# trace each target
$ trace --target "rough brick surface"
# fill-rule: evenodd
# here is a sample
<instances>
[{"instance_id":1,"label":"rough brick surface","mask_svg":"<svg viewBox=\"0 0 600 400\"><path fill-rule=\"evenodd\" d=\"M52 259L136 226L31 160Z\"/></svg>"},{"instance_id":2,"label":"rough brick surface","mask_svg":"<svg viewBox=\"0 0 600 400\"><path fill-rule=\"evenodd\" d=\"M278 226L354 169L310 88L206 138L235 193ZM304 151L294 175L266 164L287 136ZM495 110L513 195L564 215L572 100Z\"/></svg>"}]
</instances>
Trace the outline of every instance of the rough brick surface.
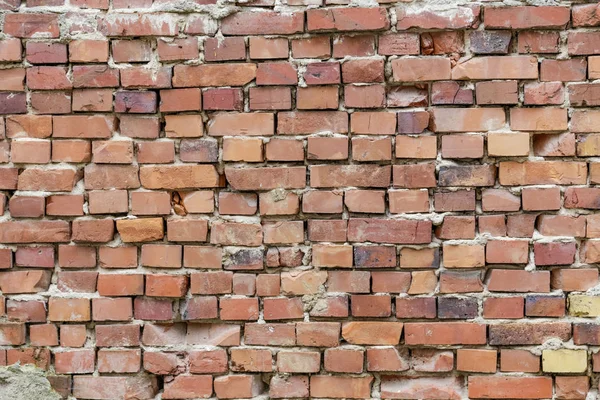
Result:
<instances>
[{"instance_id":1,"label":"rough brick surface","mask_svg":"<svg viewBox=\"0 0 600 400\"><path fill-rule=\"evenodd\" d=\"M0 365L33 364L45 371L60 396L85 400L326 398L331 399L595 399L599 397L600 294L600 109L600 6L594 1L481 1L218 0L0 0Z\"/></svg>"}]
</instances>

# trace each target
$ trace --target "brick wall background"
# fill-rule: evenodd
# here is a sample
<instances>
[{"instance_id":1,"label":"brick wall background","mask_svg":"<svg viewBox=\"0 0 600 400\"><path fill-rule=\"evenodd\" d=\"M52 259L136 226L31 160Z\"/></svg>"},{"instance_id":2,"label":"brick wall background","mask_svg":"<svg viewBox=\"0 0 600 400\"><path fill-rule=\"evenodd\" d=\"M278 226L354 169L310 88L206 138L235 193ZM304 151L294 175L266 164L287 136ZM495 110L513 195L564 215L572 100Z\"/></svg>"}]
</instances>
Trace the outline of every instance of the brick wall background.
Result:
<instances>
[{"instance_id":1,"label":"brick wall background","mask_svg":"<svg viewBox=\"0 0 600 400\"><path fill-rule=\"evenodd\" d=\"M217 398L550 399L594 399L597 395L600 339L598 273L600 258L600 166L600 109L600 9L597 3L522 5L517 3L413 1L350 4L345 0L259 0L237 3L209 0L3 0L0 17L0 364L34 364L47 371L50 382L63 397L104 400Z\"/></svg>"}]
</instances>

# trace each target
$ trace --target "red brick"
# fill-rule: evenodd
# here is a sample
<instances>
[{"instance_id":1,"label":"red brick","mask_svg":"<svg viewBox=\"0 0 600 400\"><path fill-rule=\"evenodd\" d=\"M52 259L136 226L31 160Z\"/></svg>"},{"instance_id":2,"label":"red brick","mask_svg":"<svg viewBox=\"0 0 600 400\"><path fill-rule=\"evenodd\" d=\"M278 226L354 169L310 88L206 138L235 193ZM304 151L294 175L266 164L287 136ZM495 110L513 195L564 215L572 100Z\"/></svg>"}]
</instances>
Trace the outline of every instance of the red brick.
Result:
<instances>
[{"instance_id":1,"label":"red brick","mask_svg":"<svg viewBox=\"0 0 600 400\"><path fill-rule=\"evenodd\" d=\"M21 345L25 343L25 339L26 331L25 324L17 323L4 323L0 325L0 332L2 332L2 338L1 343L4 345Z\"/></svg>"},{"instance_id":2,"label":"red brick","mask_svg":"<svg viewBox=\"0 0 600 400\"><path fill-rule=\"evenodd\" d=\"M511 31L475 31L470 33L470 48L473 53L478 54L506 54L509 52L509 48L512 37Z\"/></svg>"},{"instance_id":3,"label":"red brick","mask_svg":"<svg viewBox=\"0 0 600 400\"><path fill-rule=\"evenodd\" d=\"M522 240L508 241L494 240L488 242L486 246L486 262L494 264L525 264L528 262L529 246L529 242Z\"/></svg>"},{"instance_id":4,"label":"red brick","mask_svg":"<svg viewBox=\"0 0 600 400\"><path fill-rule=\"evenodd\" d=\"M526 316L541 317L563 317L565 314L565 305L566 307L565 297L561 296L527 296L525 306L525 312Z\"/></svg>"},{"instance_id":5,"label":"red brick","mask_svg":"<svg viewBox=\"0 0 600 400\"><path fill-rule=\"evenodd\" d=\"M598 275L595 269L582 268L576 269L558 268L551 271L551 284L552 288L561 289L566 292L571 291L583 291L595 286L598 281Z\"/></svg>"},{"instance_id":6,"label":"red brick","mask_svg":"<svg viewBox=\"0 0 600 400\"><path fill-rule=\"evenodd\" d=\"M57 287L59 291L66 292L92 293L96 291L98 273L91 271L61 271L58 275Z\"/></svg>"},{"instance_id":7,"label":"red brick","mask_svg":"<svg viewBox=\"0 0 600 400\"><path fill-rule=\"evenodd\" d=\"M296 337L295 324L271 323L262 324L252 323L246 323L245 336L245 343L250 345L281 346L293 346L296 342Z\"/></svg>"},{"instance_id":8,"label":"red brick","mask_svg":"<svg viewBox=\"0 0 600 400\"><path fill-rule=\"evenodd\" d=\"M20 61L22 58L22 50L21 41L16 38L6 38L0 42L0 60L4 62L16 61Z\"/></svg>"},{"instance_id":9,"label":"red brick","mask_svg":"<svg viewBox=\"0 0 600 400\"><path fill-rule=\"evenodd\" d=\"M331 131L334 133L348 133L348 115L344 112L325 112L314 111L310 112L300 112L278 113L277 133L282 134L306 134L317 133L323 131Z\"/></svg>"},{"instance_id":10,"label":"red brick","mask_svg":"<svg viewBox=\"0 0 600 400\"><path fill-rule=\"evenodd\" d=\"M31 38L42 33L45 37L56 38L59 36L58 14L42 14L24 13L16 14L7 14L4 23L4 33L21 38Z\"/></svg>"},{"instance_id":11,"label":"red brick","mask_svg":"<svg viewBox=\"0 0 600 400\"><path fill-rule=\"evenodd\" d=\"M253 215L256 213L258 205L257 197L255 193L248 194L242 193L220 192L219 195L219 214L244 215Z\"/></svg>"},{"instance_id":12,"label":"red brick","mask_svg":"<svg viewBox=\"0 0 600 400\"><path fill-rule=\"evenodd\" d=\"M92 373L95 368L95 354L94 350L83 349L81 350L73 350L54 353L55 359L55 368L57 373Z\"/></svg>"},{"instance_id":13,"label":"red brick","mask_svg":"<svg viewBox=\"0 0 600 400\"><path fill-rule=\"evenodd\" d=\"M398 8L396 10L398 17L397 29L404 30L411 28L432 29L453 29L476 28L479 24L480 6L474 6L472 7L460 7L456 10L448 11L423 11L417 10L413 11L408 9Z\"/></svg>"},{"instance_id":14,"label":"red brick","mask_svg":"<svg viewBox=\"0 0 600 400\"><path fill-rule=\"evenodd\" d=\"M256 64L220 64L218 65L201 65L197 66L177 65L174 70L173 86L178 87L213 86L242 86L253 80L257 75Z\"/></svg>"},{"instance_id":15,"label":"red brick","mask_svg":"<svg viewBox=\"0 0 600 400\"><path fill-rule=\"evenodd\" d=\"M151 52L150 42L139 40L112 40L111 43L112 52L114 61L118 63L125 62L142 62L149 61Z\"/></svg>"},{"instance_id":16,"label":"red brick","mask_svg":"<svg viewBox=\"0 0 600 400\"><path fill-rule=\"evenodd\" d=\"M140 325L133 324L127 325L120 325L117 324L113 325L96 325L96 342L98 347L104 347L123 346L125 347L140 346Z\"/></svg>"},{"instance_id":17,"label":"red brick","mask_svg":"<svg viewBox=\"0 0 600 400\"><path fill-rule=\"evenodd\" d=\"M377 296L365 295L353 295L351 298L351 311L353 316L360 317L385 317L391 315L391 297L386 295Z\"/></svg>"},{"instance_id":18,"label":"red brick","mask_svg":"<svg viewBox=\"0 0 600 400\"><path fill-rule=\"evenodd\" d=\"M576 243L572 242L538 243L534 243L534 256L536 265L569 265L574 262L576 250Z\"/></svg>"},{"instance_id":19,"label":"red brick","mask_svg":"<svg viewBox=\"0 0 600 400\"><path fill-rule=\"evenodd\" d=\"M85 63L92 62L107 62L109 54L109 42L106 40L76 40L69 43L69 60L72 62L81 62Z\"/></svg>"},{"instance_id":20,"label":"red brick","mask_svg":"<svg viewBox=\"0 0 600 400\"><path fill-rule=\"evenodd\" d=\"M540 68L540 79L543 81L582 81L586 79L587 63L584 58L573 58L575 59L563 60L542 60Z\"/></svg>"},{"instance_id":21,"label":"red brick","mask_svg":"<svg viewBox=\"0 0 600 400\"><path fill-rule=\"evenodd\" d=\"M483 157L483 136L473 135L447 135L442 137L442 157L447 158L479 158Z\"/></svg>"},{"instance_id":22,"label":"red brick","mask_svg":"<svg viewBox=\"0 0 600 400\"><path fill-rule=\"evenodd\" d=\"M292 98L290 89L286 87L275 87L271 88L265 87L258 87L254 88L250 88L249 94L250 102L250 110L288 110L292 108Z\"/></svg>"},{"instance_id":23,"label":"red brick","mask_svg":"<svg viewBox=\"0 0 600 400\"><path fill-rule=\"evenodd\" d=\"M275 298L273 299L264 299L263 302L265 320L276 320L299 319L303 318L303 307L301 298Z\"/></svg>"},{"instance_id":24,"label":"red brick","mask_svg":"<svg viewBox=\"0 0 600 400\"><path fill-rule=\"evenodd\" d=\"M67 62L67 46L60 43L27 42L26 47L26 60L33 64L59 64ZM72 47L75 42L71 42L70 47Z\"/></svg>"},{"instance_id":25,"label":"red brick","mask_svg":"<svg viewBox=\"0 0 600 400\"><path fill-rule=\"evenodd\" d=\"M266 38L259 36L254 36L249 38L249 54L251 59L271 59L288 58L288 40L285 38Z\"/></svg>"},{"instance_id":26,"label":"red brick","mask_svg":"<svg viewBox=\"0 0 600 400\"><path fill-rule=\"evenodd\" d=\"M404 33L381 35L378 39L378 53L382 55L415 55L419 54L420 47L418 34L412 33Z\"/></svg>"},{"instance_id":27,"label":"red brick","mask_svg":"<svg viewBox=\"0 0 600 400\"><path fill-rule=\"evenodd\" d=\"M336 86L312 86L304 88L299 88L297 92L297 108L303 110L314 110L337 109L339 104L339 88Z\"/></svg>"},{"instance_id":28,"label":"red brick","mask_svg":"<svg viewBox=\"0 0 600 400\"><path fill-rule=\"evenodd\" d=\"M412 345L421 344L431 345L432 344L481 344L486 342L486 326L481 324L465 322L446 322L444 323L432 322L430 323L409 323L405 324L405 342ZM422 334L427 331L428 335Z\"/></svg>"},{"instance_id":29,"label":"red brick","mask_svg":"<svg viewBox=\"0 0 600 400\"><path fill-rule=\"evenodd\" d=\"M146 68L140 67L131 67L120 72L121 84L124 88L171 88L171 80L172 72L171 67L162 67L156 72Z\"/></svg>"},{"instance_id":30,"label":"red brick","mask_svg":"<svg viewBox=\"0 0 600 400\"><path fill-rule=\"evenodd\" d=\"M392 61L393 79L400 82L409 81L429 81L450 79L451 74L450 69L450 64L449 60L441 57L423 58L418 58L401 58Z\"/></svg>"},{"instance_id":31,"label":"red brick","mask_svg":"<svg viewBox=\"0 0 600 400\"><path fill-rule=\"evenodd\" d=\"M370 396L371 386L373 380L372 376L359 377L347 376L336 376L314 375L310 379L310 393L311 397L324 397L347 398L366 398Z\"/></svg>"},{"instance_id":32,"label":"red brick","mask_svg":"<svg viewBox=\"0 0 600 400\"><path fill-rule=\"evenodd\" d=\"M488 290L495 292L549 292L550 278L549 271L535 271L531 272L519 270L511 270L495 269L490 272L488 283Z\"/></svg>"},{"instance_id":33,"label":"red brick","mask_svg":"<svg viewBox=\"0 0 600 400\"><path fill-rule=\"evenodd\" d=\"M497 350L473 349L457 349L457 370L471 372L479 372L492 373L496 372L497 358Z\"/></svg>"},{"instance_id":34,"label":"red brick","mask_svg":"<svg viewBox=\"0 0 600 400\"><path fill-rule=\"evenodd\" d=\"M599 23L598 17L596 14L596 7L592 4L585 5L577 5L572 8L573 26L597 26Z\"/></svg>"},{"instance_id":35,"label":"red brick","mask_svg":"<svg viewBox=\"0 0 600 400\"><path fill-rule=\"evenodd\" d=\"M478 104L516 104L518 101L518 88L517 81L492 81L488 82L476 82L476 100Z\"/></svg>"},{"instance_id":36,"label":"red brick","mask_svg":"<svg viewBox=\"0 0 600 400\"><path fill-rule=\"evenodd\" d=\"M17 301L8 299L6 306L6 313L9 320L23 322L46 322L46 307L45 302L32 300L30 301Z\"/></svg>"},{"instance_id":37,"label":"red brick","mask_svg":"<svg viewBox=\"0 0 600 400\"><path fill-rule=\"evenodd\" d=\"M195 373L206 373L225 372L227 369L227 354L225 350L221 349L215 350L203 350L193 351L189 353L190 368L190 372ZM186 365L182 365L184 360L178 360L176 368L184 369ZM163 371L168 373L169 371Z\"/></svg>"},{"instance_id":38,"label":"red brick","mask_svg":"<svg viewBox=\"0 0 600 400\"><path fill-rule=\"evenodd\" d=\"M536 57L524 56L513 56L509 57L495 56L479 57L470 59L459 64L452 69L452 79L459 80L463 80L476 79L480 80L485 79L536 79L538 76L538 66Z\"/></svg>"},{"instance_id":39,"label":"red brick","mask_svg":"<svg viewBox=\"0 0 600 400\"><path fill-rule=\"evenodd\" d=\"M504 110L497 108L475 109L452 109L438 108L433 110L432 119L430 126L433 131L438 132L458 132L481 131L487 131L500 129L505 124L505 115Z\"/></svg>"},{"instance_id":40,"label":"red brick","mask_svg":"<svg viewBox=\"0 0 600 400\"><path fill-rule=\"evenodd\" d=\"M261 136L266 136L273 135L274 131L274 118L273 114L268 113L236 114L218 114L208 123L208 134L212 136L236 135Z\"/></svg>"},{"instance_id":41,"label":"red brick","mask_svg":"<svg viewBox=\"0 0 600 400\"><path fill-rule=\"evenodd\" d=\"M176 189L195 188L214 187L218 186L218 176L213 165L170 165L168 166L144 166L140 167L140 179L142 186L148 189Z\"/></svg>"},{"instance_id":42,"label":"red brick","mask_svg":"<svg viewBox=\"0 0 600 400\"><path fill-rule=\"evenodd\" d=\"M50 160L51 143L48 141L27 141L13 140L11 144L11 151L10 158L13 163L47 164Z\"/></svg>"},{"instance_id":43,"label":"red brick","mask_svg":"<svg viewBox=\"0 0 600 400\"><path fill-rule=\"evenodd\" d=\"M484 376L472 376L468 378L469 398L519 398L524 399L529 398L548 397L552 397L552 379L549 377L532 377Z\"/></svg>"},{"instance_id":44,"label":"red brick","mask_svg":"<svg viewBox=\"0 0 600 400\"><path fill-rule=\"evenodd\" d=\"M380 108L384 106L385 102L385 88L380 85L369 85L365 86L363 85L359 86L355 85L347 85L344 87L345 103L346 107L353 108Z\"/></svg>"},{"instance_id":45,"label":"red brick","mask_svg":"<svg viewBox=\"0 0 600 400\"><path fill-rule=\"evenodd\" d=\"M186 276L170 275L146 275L146 295L152 297L172 297L177 298L184 297L187 291L188 285L188 281Z\"/></svg>"},{"instance_id":46,"label":"red brick","mask_svg":"<svg viewBox=\"0 0 600 400\"><path fill-rule=\"evenodd\" d=\"M518 49L519 53L559 53L559 32L527 31L520 31L518 37Z\"/></svg>"},{"instance_id":47,"label":"red brick","mask_svg":"<svg viewBox=\"0 0 600 400\"><path fill-rule=\"evenodd\" d=\"M185 29L185 33L191 34L212 35L216 33L217 29L217 25L213 19L205 15L192 14L189 19L188 24Z\"/></svg>"},{"instance_id":48,"label":"red brick","mask_svg":"<svg viewBox=\"0 0 600 400\"><path fill-rule=\"evenodd\" d=\"M318 292L320 287L324 284L327 279L327 272L305 271L303 272L296 272L288 273L286 272L281 274L281 291L286 294L296 295L313 294Z\"/></svg>"},{"instance_id":49,"label":"red brick","mask_svg":"<svg viewBox=\"0 0 600 400\"><path fill-rule=\"evenodd\" d=\"M315 373L320 371L320 353L309 351L280 351L277 355L277 367L278 371L286 373Z\"/></svg>"},{"instance_id":50,"label":"red brick","mask_svg":"<svg viewBox=\"0 0 600 400\"><path fill-rule=\"evenodd\" d=\"M298 12L284 14L273 11L266 11L261 13L245 12L238 12L226 18L222 21L222 28L223 34L228 35L282 35L298 33L303 31L304 27L304 13Z\"/></svg>"},{"instance_id":51,"label":"red brick","mask_svg":"<svg viewBox=\"0 0 600 400\"><path fill-rule=\"evenodd\" d=\"M162 397L166 399L175 399L201 397L204 398L212 395L212 377L208 375L202 375L188 376L183 375L174 377L174 379L165 385L164 391Z\"/></svg>"},{"instance_id":52,"label":"red brick","mask_svg":"<svg viewBox=\"0 0 600 400\"><path fill-rule=\"evenodd\" d=\"M496 236L501 237L507 235L507 227L505 215L489 215L478 217L479 231L483 234L488 234L492 236Z\"/></svg>"},{"instance_id":53,"label":"red brick","mask_svg":"<svg viewBox=\"0 0 600 400\"><path fill-rule=\"evenodd\" d=\"M331 54L331 47L330 38L327 36L314 36L316 37L293 39L291 40L292 55L296 58L328 58Z\"/></svg>"},{"instance_id":54,"label":"red brick","mask_svg":"<svg viewBox=\"0 0 600 400\"><path fill-rule=\"evenodd\" d=\"M45 207L45 202L43 197L37 196L12 196L9 201L8 208L10 213L13 218L17 217L39 217L44 215Z\"/></svg>"},{"instance_id":55,"label":"red brick","mask_svg":"<svg viewBox=\"0 0 600 400\"><path fill-rule=\"evenodd\" d=\"M54 258L54 247L22 247L16 249L15 256L15 264L18 266L32 267L53 268L55 263Z\"/></svg>"},{"instance_id":56,"label":"red brick","mask_svg":"<svg viewBox=\"0 0 600 400\"><path fill-rule=\"evenodd\" d=\"M311 63L306 66L306 70L304 74L304 80L309 85L316 85L339 84L341 81L340 64L336 62L319 62L315 63Z\"/></svg>"},{"instance_id":57,"label":"red brick","mask_svg":"<svg viewBox=\"0 0 600 400\"><path fill-rule=\"evenodd\" d=\"M171 300L167 299L157 299L146 297L136 297L134 300L134 319L165 321L173 319L173 305Z\"/></svg>"},{"instance_id":58,"label":"red brick","mask_svg":"<svg viewBox=\"0 0 600 400\"><path fill-rule=\"evenodd\" d=\"M375 35L369 34L365 34L361 35L341 35L336 37L333 41L333 49L332 56L336 58L341 58L349 56L352 57L360 57L373 56L376 54L375 47Z\"/></svg>"},{"instance_id":59,"label":"red brick","mask_svg":"<svg viewBox=\"0 0 600 400\"><path fill-rule=\"evenodd\" d=\"M157 43L157 50L159 59L165 61L188 60L198 58L199 53L198 48L198 40L194 37L169 40L159 39Z\"/></svg>"},{"instance_id":60,"label":"red brick","mask_svg":"<svg viewBox=\"0 0 600 400\"><path fill-rule=\"evenodd\" d=\"M540 358L526 350L512 349L502 349L500 353L500 370L504 372L538 372L540 368Z\"/></svg>"},{"instance_id":61,"label":"red brick","mask_svg":"<svg viewBox=\"0 0 600 400\"><path fill-rule=\"evenodd\" d=\"M585 183L587 168L585 164L574 162L548 161L530 162L526 162L521 163L517 162L501 162L499 168L499 179L501 184L509 186L521 184L531 185L540 184L581 184Z\"/></svg>"},{"instance_id":62,"label":"red brick","mask_svg":"<svg viewBox=\"0 0 600 400\"><path fill-rule=\"evenodd\" d=\"M176 17L169 14L162 14L158 13L145 15L131 14L122 14L117 13L101 18L98 22L98 28L100 32L107 36L176 36L179 30Z\"/></svg>"},{"instance_id":63,"label":"red brick","mask_svg":"<svg viewBox=\"0 0 600 400\"><path fill-rule=\"evenodd\" d=\"M131 319L133 315L133 307L131 298L94 298L92 301L92 316L94 321L127 321Z\"/></svg>"},{"instance_id":64,"label":"red brick","mask_svg":"<svg viewBox=\"0 0 600 400\"><path fill-rule=\"evenodd\" d=\"M352 349L336 348L338 349L326 349L324 353L324 362L325 370L332 372L357 373L361 373L363 371L364 351Z\"/></svg>"},{"instance_id":65,"label":"red brick","mask_svg":"<svg viewBox=\"0 0 600 400\"><path fill-rule=\"evenodd\" d=\"M570 16L570 11L568 7L563 7L541 6L537 7L529 6L519 6L515 7L485 7L484 22L487 28L522 29L545 28L554 28L558 29L562 28L569 22Z\"/></svg>"},{"instance_id":66,"label":"red brick","mask_svg":"<svg viewBox=\"0 0 600 400\"><path fill-rule=\"evenodd\" d=\"M390 24L386 9L381 8L338 8L311 10L307 11L307 27L309 31L316 31L328 30L343 31L350 30L355 31L388 29Z\"/></svg>"},{"instance_id":67,"label":"red brick","mask_svg":"<svg viewBox=\"0 0 600 400\"><path fill-rule=\"evenodd\" d=\"M428 89L423 85L418 84L413 86L397 86L388 88L387 93L387 106L392 107L412 107L425 106L429 104L428 97ZM425 127L422 129L425 129L427 123L425 123Z\"/></svg>"},{"instance_id":68,"label":"red brick","mask_svg":"<svg viewBox=\"0 0 600 400\"><path fill-rule=\"evenodd\" d=\"M513 297L495 298L491 297L484 300L483 307L483 317L491 319L519 319L524 317L524 299L521 297Z\"/></svg>"},{"instance_id":69,"label":"red brick","mask_svg":"<svg viewBox=\"0 0 600 400\"><path fill-rule=\"evenodd\" d=\"M241 89L229 88L218 88L216 89L208 89L203 92L203 106L205 110L236 110L241 111L243 107L243 94Z\"/></svg>"},{"instance_id":70,"label":"red brick","mask_svg":"<svg viewBox=\"0 0 600 400\"><path fill-rule=\"evenodd\" d=\"M235 398L251 398L260 395L263 389L263 384L258 375L245 375L239 374L237 375L221 376L214 379L214 390L218 398L228 399Z\"/></svg>"},{"instance_id":71,"label":"red brick","mask_svg":"<svg viewBox=\"0 0 600 400\"><path fill-rule=\"evenodd\" d=\"M205 50L204 55L206 61L222 61L245 60L246 56L246 47L244 38L230 37L226 37L221 39L213 38L208 38L204 43ZM195 42L193 47L195 52L194 56L190 58L196 58L198 53L197 48L197 43Z\"/></svg>"},{"instance_id":72,"label":"red brick","mask_svg":"<svg viewBox=\"0 0 600 400\"><path fill-rule=\"evenodd\" d=\"M48 321L63 321L67 322L84 321L91 321L91 308L89 299L76 299L56 298L52 297L49 301L48 306Z\"/></svg>"},{"instance_id":73,"label":"red brick","mask_svg":"<svg viewBox=\"0 0 600 400\"><path fill-rule=\"evenodd\" d=\"M89 375L87 376L76 376L73 380L73 395L79 397L96 397L104 399L110 396L114 397L115 395L121 398L125 398L133 396L146 397L150 398L156 395L158 391L157 378L146 375L134 376L106 376L96 377Z\"/></svg>"},{"instance_id":74,"label":"red brick","mask_svg":"<svg viewBox=\"0 0 600 400\"><path fill-rule=\"evenodd\" d=\"M100 274L98 277L98 285L97 289L99 294L102 296L122 296L143 295L144 291L144 278L142 274L122 274L116 275Z\"/></svg>"},{"instance_id":75,"label":"red brick","mask_svg":"<svg viewBox=\"0 0 600 400\"><path fill-rule=\"evenodd\" d=\"M8 221L0 223L0 241L7 243L64 242L68 242L70 237L70 232L69 223L65 221Z\"/></svg>"},{"instance_id":76,"label":"red brick","mask_svg":"<svg viewBox=\"0 0 600 400\"><path fill-rule=\"evenodd\" d=\"M31 343L32 346L58 346L58 332L55 324L37 324L30 326L30 331L29 331Z\"/></svg>"},{"instance_id":77,"label":"red brick","mask_svg":"<svg viewBox=\"0 0 600 400\"><path fill-rule=\"evenodd\" d=\"M98 351L98 368L99 372L110 373L135 373L140 370L141 354L141 350L111 350L103 349Z\"/></svg>"}]
</instances>

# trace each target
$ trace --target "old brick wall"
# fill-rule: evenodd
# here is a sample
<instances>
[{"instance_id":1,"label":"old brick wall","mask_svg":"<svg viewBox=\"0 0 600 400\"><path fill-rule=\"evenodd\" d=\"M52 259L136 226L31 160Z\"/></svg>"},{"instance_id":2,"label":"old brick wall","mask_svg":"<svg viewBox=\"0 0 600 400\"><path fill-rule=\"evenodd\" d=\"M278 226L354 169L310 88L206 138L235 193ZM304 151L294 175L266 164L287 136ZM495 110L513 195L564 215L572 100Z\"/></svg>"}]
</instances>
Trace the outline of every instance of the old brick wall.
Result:
<instances>
[{"instance_id":1,"label":"old brick wall","mask_svg":"<svg viewBox=\"0 0 600 400\"><path fill-rule=\"evenodd\" d=\"M600 290L597 265L600 255L600 108L600 7L597 3L458 1L251 0L238 3L221 0L3 0L0 10L0 364L36 364L63 397L101 400L226 398L542 399L596 399L600 366Z\"/></svg>"}]
</instances>

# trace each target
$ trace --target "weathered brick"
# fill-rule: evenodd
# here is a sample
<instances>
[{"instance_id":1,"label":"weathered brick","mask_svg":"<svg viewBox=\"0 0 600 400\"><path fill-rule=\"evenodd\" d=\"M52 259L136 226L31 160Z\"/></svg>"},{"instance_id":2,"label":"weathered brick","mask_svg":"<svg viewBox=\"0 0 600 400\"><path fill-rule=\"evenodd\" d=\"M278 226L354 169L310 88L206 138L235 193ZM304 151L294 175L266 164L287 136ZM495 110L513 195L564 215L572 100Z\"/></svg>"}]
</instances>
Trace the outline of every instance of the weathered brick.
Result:
<instances>
[{"instance_id":1,"label":"weathered brick","mask_svg":"<svg viewBox=\"0 0 600 400\"><path fill-rule=\"evenodd\" d=\"M58 14L44 14L22 13L12 13L7 15L4 22L4 33L21 38L31 38L37 35L53 38L57 38L59 35Z\"/></svg>"},{"instance_id":2,"label":"weathered brick","mask_svg":"<svg viewBox=\"0 0 600 400\"><path fill-rule=\"evenodd\" d=\"M257 68L255 64L246 63L242 64L221 64L217 65L209 64L195 66L183 65L178 65L174 67L173 86L176 87L218 86L243 86L256 78L256 74Z\"/></svg>"},{"instance_id":3,"label":"weathered brick","mask_svg":"<svg viewBox=\"0 0 600 400\"><path fill-rule=\"evenodd\" d=\"M274 35L278 34L282 35L298 33L303 31L304 27L304 12L298 12L287 14L269 11L258 13L246 12L236 13L226 18L222 22L222 30L225 35Z\"/></svg>"},{"instance_id":4,"label":"weathered brick","mask_svg":"<svg viewBox=\"0 0 600 400\"><path fill-rule=\"evenodd\" d=\"M469 398L488 398L492 397L503 398L510 398L514 397L524 399L552 396L552 381L550 377L531 377L483 376L473 376L468 378Z\"/></svg>"},{"instance_id":5,"label":"weathered brick","mask_svg":"<svg viewBox=\"0 0 600 400\"><path fill-rule=\"evenodd\" d=\"M455 9L444 11L414 10L403 7L396 8L397 18L397 29L402 30L413 28L430 29L456 29L475 28L479 25L480 7L478 6L468 7L460 6Z\"/></svg>"},{"instance_id":6,"label":"weathered brick","mask_svg":"<svg viewBox=\"0 0 600 400\"><path fill-rule=\"evenodd\" d=\"M339 8L307 10L307 27L309 31L321 31L325 30L346 31L380 30L389 28L390 23L386 8L379 7L377 8Z\"/></svg>"},{"instance_id":7,"label":"weathered brick","mask_svg":"<svg viewBox=\"0 0 600 400\"><path fill-rule=\"evenodd\" d=\"M457 80L479 80L502 79L538 79L538 63L536 57L526 56L512 56L508 57L496 56L489 56L487 57L475 57L456 65L452 70L452 79Z\"/></svg>"},{"instance_id":8,"label":"weathered brick","mask_svg":"<svg viewBox=\"0 0 600 400\"><path fill-rule=\"evenodd\" d=\"M400 82L409 81L429 81L450 79L451 75L451 67L450 62L448 59L440 57L422 58L410 57L412 58L402 58L393 60L391 64L393 73L393 79Z\"/></svg>"},{"instance_id":9,"label":"weathered brick","mask_svg":"<svg viewBox=\"0 0 600 400\"><path fill-rule=\"evenodd\" d=\"M555 28L559 29L565 26L569 22L570 16L570 9L566 7L540 6L541 7L525 6L519 6L515 7L486 7L485 10L484 22L487 27L494 28L517 29L550 28Z\"/></svg>"}]
</instances>

